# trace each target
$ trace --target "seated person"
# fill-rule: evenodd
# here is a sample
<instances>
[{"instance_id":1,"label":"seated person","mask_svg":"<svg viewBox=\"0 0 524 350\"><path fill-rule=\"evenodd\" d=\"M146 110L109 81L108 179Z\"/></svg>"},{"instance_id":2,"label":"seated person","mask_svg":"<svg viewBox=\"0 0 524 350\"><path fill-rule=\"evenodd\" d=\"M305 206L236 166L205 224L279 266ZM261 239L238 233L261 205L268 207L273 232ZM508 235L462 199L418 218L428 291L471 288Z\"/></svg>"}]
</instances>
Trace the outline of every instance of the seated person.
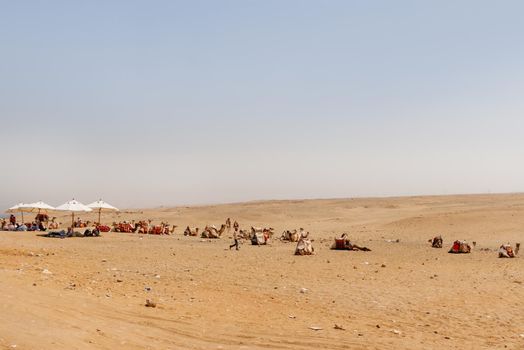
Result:
<instances>
[{"instance_id":1,"label":"seated person","mask_svg":"<svg viewBox=\"0 0 524 350\"><path fill-rule=\"evenodd\" d=\"M23 223L19 225L17 225L15 230L18 231L28 231L28 227Z\"/></svg>"}]
</instances>

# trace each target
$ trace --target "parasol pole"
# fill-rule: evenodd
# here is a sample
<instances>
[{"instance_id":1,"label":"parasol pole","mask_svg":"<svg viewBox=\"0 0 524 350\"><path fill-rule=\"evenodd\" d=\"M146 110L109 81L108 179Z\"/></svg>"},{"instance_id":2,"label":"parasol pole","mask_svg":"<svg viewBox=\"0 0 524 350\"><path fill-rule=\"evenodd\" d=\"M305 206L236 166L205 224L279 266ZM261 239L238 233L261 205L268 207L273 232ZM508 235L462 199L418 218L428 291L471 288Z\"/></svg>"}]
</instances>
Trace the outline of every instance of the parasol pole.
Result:
<instances>
[{"instance_id":1,"label":"parasol pole","mask_svg":"<svg viewBox=\"0 0 524 350\"><path fill-rule=\"evenodd\" d=\"M101 220L101 212L102 208L99 208L99 214L98 221L98 225L101 225L100 218Z\"/></svg>"}]
</instances>

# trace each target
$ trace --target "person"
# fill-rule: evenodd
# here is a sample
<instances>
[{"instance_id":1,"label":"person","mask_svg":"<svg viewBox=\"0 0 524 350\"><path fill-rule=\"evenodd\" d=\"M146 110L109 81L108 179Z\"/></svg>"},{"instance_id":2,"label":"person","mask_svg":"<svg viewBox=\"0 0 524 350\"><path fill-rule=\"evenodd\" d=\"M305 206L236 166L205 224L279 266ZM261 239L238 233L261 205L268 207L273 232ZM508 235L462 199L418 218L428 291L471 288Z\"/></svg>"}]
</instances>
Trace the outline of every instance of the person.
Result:
<instances>
[{"instance_id":1,"label":"person","mask_svg":"<svg viewBox=\"0 0 524 350\"><path fill-rule=\"evenodd\" d=\"M238 230L239 229L239 225L237 221L234 221L234 222L233 226L235 230Z\"/></svg>"},{"instance_id":2,"label":"person","mask_svg":"<svg viewBox=\"0 0 524 350\"><path fill-rule=\"evenodd\" d=\"M12 214L11 213L9 221L11 223L9 224L16 225L16 217Z\"/></svg>"},{"instance_id":3,"label":"person","mask_svg":"<svg viewBox=\"0 0 524 350\"><path fill-rule=\"evenodd\" d=\"M234 231L233 236L234 242L233 244L229 246L230 251L232 247L236 247L236 250L239 250L238 232L238 228L237 227Z\"/></svg>"},{"instance_id":4,"label":"person","mask_svg":"<svg viewBox=\"0 0 524 350\"><path fill-rule=\"evenodd\" d=\"M20 225L16 226L15 232L16 231L28 231L28 227L23 223Z\"/></svg>"}]
</instances>

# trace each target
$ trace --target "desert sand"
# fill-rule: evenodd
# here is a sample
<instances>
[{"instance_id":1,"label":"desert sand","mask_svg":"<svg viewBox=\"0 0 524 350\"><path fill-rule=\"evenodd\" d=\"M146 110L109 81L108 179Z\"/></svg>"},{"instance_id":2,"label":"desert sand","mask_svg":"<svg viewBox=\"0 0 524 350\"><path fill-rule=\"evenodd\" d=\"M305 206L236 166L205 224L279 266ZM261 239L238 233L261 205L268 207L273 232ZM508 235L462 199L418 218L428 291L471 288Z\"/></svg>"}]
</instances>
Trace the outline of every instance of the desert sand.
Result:
<instances>
[{"instance_id":1,"label":"desert sand","mask_svg":"<svg viewBox=\"0 0 524 350\"><path fill-rule=\"evenodd\" d=\"M524 194L282 201L270 201L208 206L133 210L103 215L102 222L149 218L158 223L163 220L179 226L172 236L159 236L105 232L102 237L57 239L39 237L33 232L0 232L0 347L7 349L452 349L524 349L524 315L521 310L524 297L524 258L498 259L496 251L500 244L521 242L524 225ZM227 217L237 220L242 228L257 226L275 227L276 233L270 246L255 246L244 243L238 251L228 249L231 235L213 241L182 236L183 228L223 223ZM300 227L310 232L316 254L312 256L293 256L295 244L277 241L281 231ZM346 231L353 242L370 247L372 252L333 251L329 249L334 237ZM454 239L477 241L477 247L468 255L447 254ZM438 233L444 237L444 249L433 249L427 241ZM157 307L145 307L146 299L154 300ZM81 215L82 219L94 219L96 214ZM65 228L69 217L59 217Z\"/></svg>"}]
</instances>

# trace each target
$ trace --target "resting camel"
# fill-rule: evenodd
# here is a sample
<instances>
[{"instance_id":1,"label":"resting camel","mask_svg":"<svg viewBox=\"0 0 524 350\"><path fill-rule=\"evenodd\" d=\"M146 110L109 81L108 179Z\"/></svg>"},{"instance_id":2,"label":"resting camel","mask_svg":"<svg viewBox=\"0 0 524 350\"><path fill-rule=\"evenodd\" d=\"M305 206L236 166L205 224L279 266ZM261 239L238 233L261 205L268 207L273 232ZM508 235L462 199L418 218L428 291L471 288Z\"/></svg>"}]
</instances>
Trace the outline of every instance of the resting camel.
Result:
<instances>
[{"instance_id":1,"label":"resting camel","mask_svg":"<svg viewBox=\"0 0 524 350\"><path fill-rule=\"evenodd\" d=\"M471 246L465 241L455 240L451 248L448 253L460 254L461 253L470 253L471 251Z\"/></svg>"},{"instance_id":2,"label":"resting camel","mask_svg":"<svg viewBox=\"0 0 524 350\"><path fill-rule=\"evenodd\" d=\"M443 246L443 239L441 235L437 236L436 236L431 240L428 241L431 242L433 248L442 248Z\"/></svg>"},{"instance_id":3,"label":"resting camel","mask_svg":"<svg viewBox=\"0 0 524 350\"><path fill-rule=\"evenodd\" d=\"M498 257L501 258L514 258L518 253L520 247L520 243L517 243L515 251L513 250L512 246L508 243L509 244L504 244L500 246L498 253Z\"/></svg>"},{"instance_id":4,"label":"resting camel","mask_svg":"<svg viewBox=\"0 0 524 350\"><path fill-rule=\"evenodd\" d=\"M352 243L351 242L347 236L346 232L339 238L335 238L335 241L331 249L337 250L341 250L362 251L370 251L372 250L366 247L362 247Z\"/></svg>"},{"instance_id":5,"label":"resting camel","mask_svg":"<svg viewBox=\"0 0 524 350\"><path fill-rule=\"evenodd\" d=\"M314 253L314 249L312 245L312 241L308 238L309 234L309 232L306 233L301 235L297 243L297 245L295 251L295 255L313 255Z\"/></svg>"},{"instance_id":6,"label":"resting camel","mask_svg":"<svg viewBox=\"0 0 524 350\"><path fill-rule=\"evenodd\" d=\"M135 232L136 228L136 225L134 225L126 221L122 222L118 222L120 223L113 222L112 224L113 230L115 232L130 233Z\"/></svg>"},{"instance_id":7,"label":"resting camel","mask_svg":"<svg viewBox=\"0 0 524 350\"><path fill-rule=\"evenodd\" d=\"M272 236L274 233L274 228L269 228L253 227L252 225L251 229L251 233L253 234L258 233L264 233L266 232Z\"/></svg>"},{"instance_id":8,"label":"resting camel","mask_svg":"<svg viewBox=\"0 0 524 350\"><path fill-rule=\"evenodd\" d=\"M165 223L164 234L168 235L170 234L174 234L175 230L178 226L177 225L173 225L172 224L170 229L169 227L170 225L167 223Z\"/></svg>"},{"instance_id":9,"label":"resting camel","mask_svg":"<svg viewBox=\"0 0 524 350\"><path fill-rule=\"evenodd\" d=\"M214 225L210 226L206 226L201 235L202 238L211 238L215 239L220 238L223 233L226 229L226 224L222 224L220 229L218 231L217 229Z\"/></svg>"},{"instance_id":10,"label":"resting camel","mask_svg":"<svg viewBox=\"0 0 524 350\"><path fill-rule=\"evenodd\" d=\"M250 239L250 233L246 230L241 229L241 230L238 231L237 238L242 239Z\"/></svg>"},{"instance_id":11,"label":"resting camel","mask_svg":"<svg viewBox=\"0 0 524 350\"><path fill-rule=\"evenodd\" d=\"M195 228L195 230L193 230L188 226L187 226L184 232L184 236L198 236L199 232L199 228Z\"/></svg>"},{"instance_id":12,"label":"resting camel","mask_svg":"<svg viewBox=\"0 0 524 350\"><path fill-rule=\"evenodd\" d=\"M53 229L58 229L58 228L60 224L61 223L56 222L56 216L55 218L54 216L48 224L48 229L52 230Z\"/></svg>"},{"instance_id":13,"label":"resting camel","mask_svg":"<svg viewBox=\"0 0 524 350\"><path fill-rule=\"evenodd\" d=\"M135 232L145 234L149 233L151 220L146 221L144 220L140 220L135 226L135 231L132 232Z\"/></svg>"},{"instance_id":14,"label":"resting camel","mask_svg":"<svg viewBox=\"0 0 524 350\"><path fill-rule=\"evenodd\" d=\"M293 242L297 242L299 240L300 234L295 228L293 231L286 230L284 231L283 232L280 238L281 241Z\"/></svg>"},{"instance_id":15,"label":"resting camel","mask_svg":"<svg viewBox=\"0 0 524 350\"><path fill-rule=\"evenodd\" d=\"M262 232L252 232L251 239L252 246L253 245L267 245L269 242L270 236L271 238L269 231L266 231Z\"/></svg>"},{"instance_id":16,"label":"resting camel","mask_svg":"<svg viewBox=\"0 0 524 350\"><path fill-rule=\"evenodd\" d=\"M73 222L73 227L78 228L85 228L90 226L91 222L92 221L88 221L84 222L79 217L77 220Z\"/></svg>"}]
</instances>

